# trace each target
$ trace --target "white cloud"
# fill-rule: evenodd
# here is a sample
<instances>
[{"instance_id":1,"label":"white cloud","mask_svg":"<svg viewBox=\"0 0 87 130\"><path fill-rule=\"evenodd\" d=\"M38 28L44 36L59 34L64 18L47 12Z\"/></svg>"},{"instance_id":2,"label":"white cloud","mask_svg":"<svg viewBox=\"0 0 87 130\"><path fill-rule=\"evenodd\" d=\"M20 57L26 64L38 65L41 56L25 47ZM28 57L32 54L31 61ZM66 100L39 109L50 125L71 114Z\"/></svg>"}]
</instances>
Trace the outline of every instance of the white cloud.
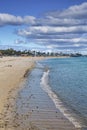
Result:
<instances>
[{"instance_id":1,"label":"white cloud","mask_svg":"<svg viewBox=\"0 0 87 130\"><path fill-rule=\"evenodd\" d=\"M39 38L38 39L42 36L42 40L45 36L45 39L47 37L48 39L49 35L51 39L51 36L53 40L53 37L57 39L62 39L60 38L65 39L64 36L64 34L66 38L70 38L67 36L71 34L71 37L70 37L72 40L72 37L76 39L81 40L83 35L83 34L87 33L87 25L82 25L84 26L78 26L64 27L65 26L60 27L48 26L38 26L40 27L36 26L30 27L26 29L21 29L23 30L19 29L17 32L17 34L21 36L24 36L28 38L37 38L35 39ZM77 36L77 38L74 37ZM79 38L80 35L81 38Z\"/></svg>"},{"instance_id":2,"label":"white cloud","mask_svg":"<svg viewBox=\"0 0 87 130\"><path fill-rule=\"evenodd\" d=\"M62 26L67 26L84 25L86 24L87 26L87 2L84 3L80 4L82 5L78 5L72 6L66 9L62 10L59 11L59 10L46 13L46 16L44 18L40 18L36 20L36 25L47 25Z\"/></svg>"},{"instance_id":3,"label":"white cloud","mask_svg":"<svg viewBox=\"0 0 87 130\"><path fill-rule=\"evenodd\" d=\"M80 5L76 5L72 6L67 9L60 11L49 12L47 15L52 16L58 18L64 18L62 19L67 18L75 18L79 19L83 17L86 17L87 19L87 2L85 2Z\"/></svg>"},{"instance_id":4,"label":"white cloud","mask_svg":"<svg viewBox=\"0 0 87 130\"><path fill-rule=\"evenodd\" d=\"M35 17L31 16L27 16L23 17L19 16L15 16L10 14L0 13L0 26L11 25L16 25L29 24L34 24L35 20Z\"/></svg>"},{"instance_id":5,"label":"white cloud","mask_svg":"<svg viewBox=\"0 0 87 130\"><path fill-rule=\"evenodd\" d=\"M35 22L36 18L33 16L25 16L23 19L24 23L27 24L35 24Z\"/></svg>"},{"instance_id":6,"label":"white cloud","mask_svg":"<svg viewBox=\"0 0 87 130\"><path fill-rule=\"evenodd\" d=\"M14 44L26 44L26 41L18 39L17 38L14 42Z\"/></svg>"}]
</instances>

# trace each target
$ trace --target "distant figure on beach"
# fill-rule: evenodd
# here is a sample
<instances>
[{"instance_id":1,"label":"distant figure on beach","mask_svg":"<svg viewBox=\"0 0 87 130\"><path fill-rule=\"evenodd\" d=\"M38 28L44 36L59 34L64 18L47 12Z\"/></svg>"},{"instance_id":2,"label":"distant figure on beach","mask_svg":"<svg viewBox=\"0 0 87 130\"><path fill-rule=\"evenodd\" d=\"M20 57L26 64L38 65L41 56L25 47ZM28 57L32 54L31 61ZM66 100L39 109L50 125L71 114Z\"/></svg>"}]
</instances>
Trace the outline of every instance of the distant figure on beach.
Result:
<instances>
[{"instance_id":1,"label":"distant figure on beach","mask_svg":"<svg viewBox=\"0 0 87 130\"><path fill-rule=\"evenodd\" d=\"M0 54L0 58L2 58L3 57L1 51Z\"/></svg>"}]
</instances>

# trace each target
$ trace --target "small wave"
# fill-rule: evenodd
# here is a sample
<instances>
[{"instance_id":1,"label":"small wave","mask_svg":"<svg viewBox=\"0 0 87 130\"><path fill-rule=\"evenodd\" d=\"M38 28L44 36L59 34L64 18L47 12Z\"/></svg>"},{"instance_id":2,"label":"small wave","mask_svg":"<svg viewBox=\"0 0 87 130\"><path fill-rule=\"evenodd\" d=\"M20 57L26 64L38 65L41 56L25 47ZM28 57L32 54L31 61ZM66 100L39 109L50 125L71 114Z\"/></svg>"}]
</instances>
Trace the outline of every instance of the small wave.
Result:
<instances>
[{"instance_id":1,"label":"small wave","mask_svg":"<svg viewBox=\"0 0 87 130\"><path fill-rule=\"evenodd\" d=\"M49 73L50 71L49 70L45 72L44 73L41 79L41 83L40 83L44 91L47 93L54 103L57 109L59 109L61 113L63 113L64 116L71 122L72 122L73 125L77 128L82 128L82 126L80 122L78 121L76 121L78 120L69 113L68 112L67 108L65 108L63 104L56 94L53 92L49 84Z\"/></svg>"},{"instance_id":2,"label":"small wave","mask_svg":"<svg viewBox=\"0 0 87 130\"><path fill-rule=\"evenodd\" d=\"M44 64L43 66L40 62L36 61L36 68L39 69L44 69Z\"/></svg>"}]
</instances>

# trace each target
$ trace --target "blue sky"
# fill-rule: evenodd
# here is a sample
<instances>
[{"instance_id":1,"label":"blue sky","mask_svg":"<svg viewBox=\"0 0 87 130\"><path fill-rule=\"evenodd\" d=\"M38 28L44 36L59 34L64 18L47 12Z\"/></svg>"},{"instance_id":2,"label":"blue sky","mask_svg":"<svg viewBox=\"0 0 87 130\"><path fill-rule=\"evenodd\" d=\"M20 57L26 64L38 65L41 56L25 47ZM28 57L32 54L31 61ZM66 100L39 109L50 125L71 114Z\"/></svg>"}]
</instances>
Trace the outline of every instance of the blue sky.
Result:
<instances>
[{"instance_id":1,"label":"blue sky","mask_svg":"<svg viewBox=\"0 0 87 130\"><path fill-rule=\"evenodd\" d=\"M15 1L9 0L1 0L0 3L0 49L13 47L15 49L31 49L45 51L66 51L70 52L73 51L77 51L86 52L87 50L87 4L86 0L43 0L13 0Z\"/></svg>"}]
</instances>

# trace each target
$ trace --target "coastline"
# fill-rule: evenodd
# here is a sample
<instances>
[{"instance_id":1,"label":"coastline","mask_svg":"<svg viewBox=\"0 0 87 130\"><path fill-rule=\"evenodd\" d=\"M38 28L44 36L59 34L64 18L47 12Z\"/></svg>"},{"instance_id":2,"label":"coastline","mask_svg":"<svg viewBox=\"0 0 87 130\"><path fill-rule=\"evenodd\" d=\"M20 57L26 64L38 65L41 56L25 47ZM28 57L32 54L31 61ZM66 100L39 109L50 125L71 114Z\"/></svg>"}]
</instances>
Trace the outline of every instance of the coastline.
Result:
<instances>
[{"instance_id":1,"label":"coastline","mask_svg":"<svg viewBox=\"0 0 87 130\"><path fill-rule=\"evenodd\" d=\"M4 88L3 86L1 87L0 88L1 89L0 92L3 91L2 95L0 95L2 97L0 101L0 105L2 105L0 109L0 114L3 110L3 106L7 104L7 99L9 96L9 102L11 99L12 104L9 105L15 104L13 103L16 98L15 98L12 103L12 98L16 97L15 96L15 92L16 94L18 89L17 89L27 76L28 74L29 76L29 72L34 66L36 61L43 59L43 58L39 57L41 58L32 57L34 58L22 57L6 57L0 60L0 71L4 73L2 77L3 80L8 82L3 82L3 84L1 84L1 78L0 81L0 86L4 84ZM41 127L45 125L46 127L50 126L55 125L55 128L61 130L65 129L67 130L69 129L76 130L73 125L69 122L59 110L54 107L53 103L49 97L45 92L39 88L38 88L35 92L33 88L33 92L32 90L33 86L31 87L30 88L30 92L32 92L32 94L32 95L36 93L37 99L39 96L40 101L44 106L46 101L46 105L50 104L50 106L49 110L46 106L46 110L44 110L40 109L41 105L39 104L38 103L38 109L37 107L36 105L36 110L33 110L32 103L34 106L35 102L36 101L32 101L31 103L32 97L30 100L29 99L31 108L30 108L29 113L31 113L31 109L32 109L33 116L30 117L34 120L31 121L35 123L33 124L29 124L31 125L31 129L29 130L40 130ZM41 95L45 95L47 99L46 100L42 100ZM4 130L6 128L0 128L0 130ZM43 121L43 117L46 118L47 122L44 119ZM38 90L42 91L40 92L42 93L38 93ZM11 95L10 96L8 95L9 91ZM39 118L37 119L39 120L35 121L37 117ZM39 125L40 125L40 128L36 127ZM12 109L11 106L8 110ZM49 117L53 119L51 119L49 121ZM52 108L51 110L51 106L52 104ZM11 130L13 129L9 129L7 130ZM38 110L38 112L37 113L37 108ZM60 117L57 118L57 117L58 116ZM46 125L44 124L45 122L46 124ZM41 124L38 123L40 122ZM8 80L9 78L9 82ZM8 107L7 105L6 107ZM34 114L35 112L35 116ZM66 125L66 129L65 127ZM17 129L19 130L19 128ZM46 94L43 94L44 93ZM39 112L39 115L38 113ZM17 123L17 120L16 121ZM52 125L51 124L52 122Z\"/></svg>"},{"instance_id":2,"label":"coastline","mask_svg":"<svg viewBox=\"0 0 87 130\"><path fill-rule=\"evenodd\" d=\"M70 112L70 110L66 107L65 107L63 103L60 99L59 97L58 99L58 95L55 94L52 90L49 84L48 77L49 79L49 70L50 72L49 68L48 70L44 72L42 78L41 79L41 83L40 83L42 87L42 88L48 95L52 100L55 105L56 108L64 115L66 119L68 119L71 123L72 124L76 127L75 128L80 130L82 127L80 121L77 121L77 118L73 116Z\"/></svg>"},{"instance_id":3,"label":"coastline","mask_svg":"<svg viewBox=\"0 0 87 130\"><path fill-rule=\"evenodd\" d=\"M43 74L43 72L40 66L36 66L31 72L30 75L26 78L28 79L25 84L23 88L23 89L20 90L18 94L19 95L16 100L16 106L17 106L16 110L18 117L16 117L16 123L14 124L18 125L17 130L25 129L36 130L36 129L41 130L73 130L77 130L75 127L63 114L55 105L52 100L49 96L43 89L41 86L41 78ZM28 122L28 124L25 123ZM22 126L21 128L19 127ZM21 123L22 121L22 125ZM81 129L77 129L79 130Z\"/></svg>"},{"instance_id":4,"label":"coastline","mask_svg":"<svg viewBox=\"0 0 87 130\"><path fill-rule=\"evenodd\" d=\"M29 71L30 70L34 67L36 61L41 59L43 58L38 58L34 57L36 58L28 57L2 57L4 58L0 58L0 113L2 113L4 105L5 105L8 95L9 91L12 91L10 90L14 89L19 86L19 85L24 79Z\"/></svg>"}]
</instances>

